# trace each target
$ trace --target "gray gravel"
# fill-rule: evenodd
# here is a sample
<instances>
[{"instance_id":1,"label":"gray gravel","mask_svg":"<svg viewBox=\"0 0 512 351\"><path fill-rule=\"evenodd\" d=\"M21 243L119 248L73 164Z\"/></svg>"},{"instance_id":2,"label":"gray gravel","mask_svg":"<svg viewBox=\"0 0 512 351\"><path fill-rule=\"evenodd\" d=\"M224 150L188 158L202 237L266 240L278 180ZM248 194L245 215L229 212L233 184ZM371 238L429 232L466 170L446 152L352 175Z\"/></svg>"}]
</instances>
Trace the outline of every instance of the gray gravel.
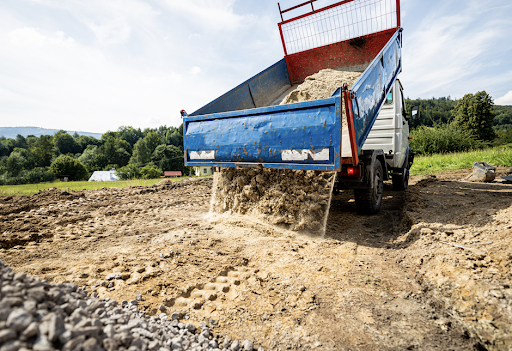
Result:
<instances>
[{"instance_id":1,"label":"gray gravel","mask_svg":"<svg viewBox=\"0 0 512 351\"><path fill-rule=\"evenodd\" d=\"M178 313L171 313L171 322L164 312L151 317L136 308L141 296L130 302L123 301L120 307L116 300L87 297L87 291L73 284L51 284L38 278L22 274L15 274L12 269L0 261L0 351L24 351L28 350L43 351L61 350L72 351L126 350L133 351L208 350L254 350L253 342L232 340L228 337L224 338L222 344L203 321L198 329L191 323L185 324L179 321Z\"/></svg>"}]
</instances>

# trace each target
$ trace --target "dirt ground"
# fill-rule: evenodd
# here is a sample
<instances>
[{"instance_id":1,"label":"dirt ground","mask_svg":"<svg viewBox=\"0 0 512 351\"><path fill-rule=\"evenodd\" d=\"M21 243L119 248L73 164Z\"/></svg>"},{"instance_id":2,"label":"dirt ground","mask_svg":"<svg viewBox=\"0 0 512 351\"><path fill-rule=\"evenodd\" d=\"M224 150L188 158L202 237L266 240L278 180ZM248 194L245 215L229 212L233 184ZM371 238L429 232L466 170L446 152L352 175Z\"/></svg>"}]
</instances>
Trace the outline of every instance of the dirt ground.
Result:
<instances>
[{"instance_id":1,"label":"dirt ground","mask_svg":"<svg viewBox=\"0 0 512 351\"><path fill-rule=\"evenodd\" d=\"M509 350L512 346L512 249L509 237L512 233L512 185L472 183L460 181L470 171L463 170L430 177L414 177L407 192L395 192L386 184L382 211L376 216L358 216L350 191L333 197L325 237L303 235L233 215L209 215L212 180L204 179L144 188L116 188L69 193L59 190L49 190L30 197L0 197L0 258L19 272L25 272L55 282L73 282L105 297L131 301L140 292L145 300L139 306L152 315L159 309L169 312L179 311L183 319L197 323L207 321L221 338L248 339L267 350L304 349L338 350ZM466 248L453 247L480 243Z\"/></svg>"}]
</instances>

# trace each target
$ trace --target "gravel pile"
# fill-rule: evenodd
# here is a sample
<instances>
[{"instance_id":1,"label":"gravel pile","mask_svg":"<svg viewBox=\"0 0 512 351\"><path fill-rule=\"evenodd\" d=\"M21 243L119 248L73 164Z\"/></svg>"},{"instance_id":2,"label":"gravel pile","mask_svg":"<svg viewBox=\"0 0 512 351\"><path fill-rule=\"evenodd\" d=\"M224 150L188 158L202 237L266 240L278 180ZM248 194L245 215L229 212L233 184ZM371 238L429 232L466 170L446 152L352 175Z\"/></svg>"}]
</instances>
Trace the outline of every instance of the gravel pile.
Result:
<instances>
[{"instance_id":1,"label":"gravel pile","mask_svg":"<svg viewBox=\"0 0 512 351\"><path fill-rule=\"evenodd\" d=\"M232 341L226 336L220 346L218 338L213 335L205 322L201 323L199 331L192 323L185 324L179 321L179 316L176 312L171 315L171 320L163 313L150 317L137 309L138 301L123 301L120 307L116 301L109 299L98 299L94 296L88 297L86 291L73 284L52 284L22 273L15 274L12 269L0 261L0 351L14 351L35 350L40 351L63 350L81 350L85 351L108 350L148 350L152 351L181 350L253 350L254 344L246 339L244 342Z\"/></svg>"}]
</instances>

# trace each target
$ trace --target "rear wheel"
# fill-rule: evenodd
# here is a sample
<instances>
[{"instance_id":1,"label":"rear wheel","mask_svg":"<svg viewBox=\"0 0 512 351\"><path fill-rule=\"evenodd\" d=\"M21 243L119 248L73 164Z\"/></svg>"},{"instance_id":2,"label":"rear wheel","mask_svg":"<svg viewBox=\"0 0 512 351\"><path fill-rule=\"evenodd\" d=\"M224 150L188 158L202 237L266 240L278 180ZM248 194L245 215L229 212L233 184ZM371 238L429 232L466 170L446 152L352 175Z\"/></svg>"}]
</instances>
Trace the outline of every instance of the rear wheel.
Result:
<instances>
[{"instance_id":1,"label":"rear wheel","mask_svg":"<svg viewBox=\"0 0 512 351\"><path fill-rule=\"evenodd\" d=\"M373 180L372 178L373 185L371 189L354 189L354 193L357 211L362 214L376 214L380 209L382 203L383 193L383 169L380 160L375 160L373 167Z\"/></svg>"},{"instance_id":2,"label":"rear wheel","mask_svg":"<svg viewBox=\"0 0 512 351\"><path fill-rule=\"evenodd\" d=\"M404 163L404 167L398 170L397 174L393 173L392 175L392 179L393 189L398 191L402 191L408 188L409 173L408 158L406 158Z\"/></svg>"}]
</instances>

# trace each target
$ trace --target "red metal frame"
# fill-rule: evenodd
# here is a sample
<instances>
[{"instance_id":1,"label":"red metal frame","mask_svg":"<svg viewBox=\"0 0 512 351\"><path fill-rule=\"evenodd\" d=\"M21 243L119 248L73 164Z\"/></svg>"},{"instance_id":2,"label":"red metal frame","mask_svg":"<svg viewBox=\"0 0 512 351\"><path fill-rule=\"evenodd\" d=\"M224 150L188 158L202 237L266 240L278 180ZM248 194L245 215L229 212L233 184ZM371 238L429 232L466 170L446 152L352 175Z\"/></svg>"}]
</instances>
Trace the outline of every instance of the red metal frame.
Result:
<instances>
[{"instance_id":1,"label":"red metal frame","mask_svg":"<svg viewBox=\"0 0 512 351\"><path fill-rule=\"evenodd\" d=\"M316 10L313 9L312 12L308 13L289 19L285 21L281 22L281 24L285 24L305 17L309 16L316 13L322 12L328 9L339 6L343 4L348 3L353 1L355 0L346 0L339 2ZM298 5L297 5L297 6L284 11L283 12L283 13L291 10L309 3L309 2Z\"/></svg>"},{"instance_id":2,"label":"red metal frame","mask_svg":"<svg viewBox=\"0 0 512 351\"><path fill-rule=\"evenodd\" d=\"M310 0L303 3L284 10L281 10L279 2L278 5L282 22L278 23L279 28L281 36L285 56L288 55L288 51L286 47L286 41L283 34L282 26L291 22L311 16L342 5L350 3L357 0L344 0L322 8L314 10L313 5L313 1L317 0ZM297 16L287 20L283 20L282 14L289 11L296 9L303 6L309 4L311 4L313 10L311 12ZM384 29L398 28L401 26L400 9L400 0L396 0L396 23L397 27L391 27ZM374 34L379 32L375 32L362 35L365 37ZM386 14L388 15L394 13L391 11ZM304 50L300 50L295 53L301 52Z\"/></svg>"},{"instance_id":3,"label":"red metal frame","mask_svg":"<svg viewBox=\"0 0 512 351\"><path fill-rule=\"evenodd\" d=\"M391 29L381 32L375 33L363 38L357 38L320 47L285 56L289 74L292 85L302 83L305 78L325 68L348 70L346 68L351 66L369 64L382 49L395 33L397 29ZM364 42L361 46L352 46L353 40Z\"/></svg>"},{"instance_id":4,"label":"red metal frame","mask_svg":"<svg viewBox=\"0 0 512 351\"><path fill-rule=\"evenodd\" d=\"M303 3L292 7L285 10L281 10L279 2L278 5L280 12L282 21L283 19L282 14L290 11L301 7L308 4L311 4L312 10L313 11L315 11L313 6L313 2L318 1L316 0L310 0Z\"/></svg>"},{"instance_id":5,"label":"red metal frame","mask_svg":"<svg viewBox=\"0 0 512 351\"><path fill-rule=\"evenodd\" d=\"M350 139L352 147L352 164L355 166L359 164L357 149L357 145L354 124L353 119L352 106L351 93L348 89L347 83L345 83L343 88L343 99L345 104L345 108Z\"/></svg>"},{"instance_id":6,"label":"red metal frame","mask_svg":"<svg viewBox=\"0 0 512 351\"><path fill-rule=\"evenodd\" d=\"M396 0L396 4L397 20L397 27L401 28L401 22L400 5L400 0Z\"/></svg>"}]
</instances>

